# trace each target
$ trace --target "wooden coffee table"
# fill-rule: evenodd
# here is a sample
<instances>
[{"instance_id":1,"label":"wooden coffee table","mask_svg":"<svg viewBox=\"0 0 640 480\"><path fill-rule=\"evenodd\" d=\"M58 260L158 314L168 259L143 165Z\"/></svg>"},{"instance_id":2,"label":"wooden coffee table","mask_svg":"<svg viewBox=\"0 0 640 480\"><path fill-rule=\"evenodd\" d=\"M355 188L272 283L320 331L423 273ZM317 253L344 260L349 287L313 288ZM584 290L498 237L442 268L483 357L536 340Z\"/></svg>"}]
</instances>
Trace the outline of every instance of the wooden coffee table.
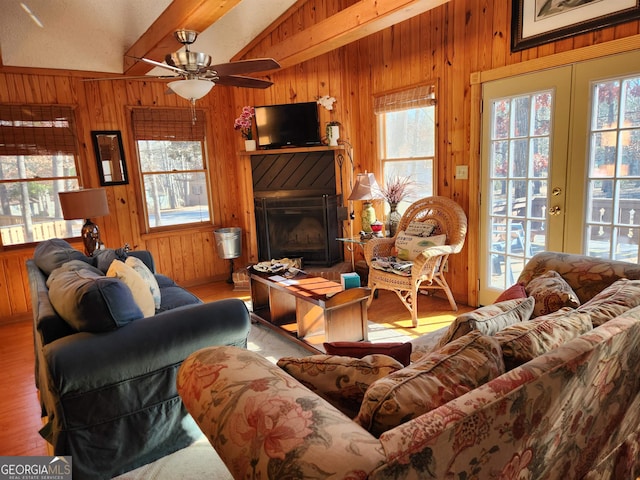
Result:
<instances>
[{"instance_id":1,"label":"wooden coffee table","mask_svg":"<svg viewBox=\"0 0 640 480\"><path fill-rule=\"evenodd\" d=\"M323 352L322 343L336 341L366 341L368 337L368 323L366 303L370 294L370 289L361 287L343 290L341 284L323 278L301 273L292 278L286 278L282 276L258 272L249 268L253 315L255 319L281 333L298 340L312 352Z\"/></svg>"}]
</instances>

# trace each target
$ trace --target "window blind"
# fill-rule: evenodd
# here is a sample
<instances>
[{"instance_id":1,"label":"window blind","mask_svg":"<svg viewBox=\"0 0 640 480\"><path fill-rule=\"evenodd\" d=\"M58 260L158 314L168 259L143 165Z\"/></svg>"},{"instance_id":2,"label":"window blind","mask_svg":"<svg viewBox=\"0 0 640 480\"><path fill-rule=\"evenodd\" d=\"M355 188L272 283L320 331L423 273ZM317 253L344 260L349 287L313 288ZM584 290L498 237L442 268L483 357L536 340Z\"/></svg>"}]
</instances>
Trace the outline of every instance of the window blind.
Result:
<instances>
[{"instance_id":1,"label":"window blind","mask_svg":"<svg viewBox=\"0 0 640 480\"><path fill-rule=\"evenodd\" d=\"M0 105L0 155L4 156L31 155L49 155L62 154L77 155L78 151L75 130L74 112L73 107L53 105Z\"/></svg>"},{"instance_id":2,"label":"window blind","mask_svg":"<svg viewBox=\"0 0 640 480\"><path fill-rule=\"evenodd\" d=\"M423 107L436 105L435 92L435 85L423 85L411 89L385 94L375 98L374 103L374 113L378 114Z\"/></svg>"},{"instance_id":3,"label":"window blind","mask_svg":"<svg viewBox=\"0 0 640 480\"><path fill-rule=\"evenodd\" d=\"M134 108L132 111L132 121L135 139L140 140L196 141L202 141L205 137L205 133L204 110L195 110L195 122L193 112L189 109L143 108Z\"/></svg>"}]
</instances>

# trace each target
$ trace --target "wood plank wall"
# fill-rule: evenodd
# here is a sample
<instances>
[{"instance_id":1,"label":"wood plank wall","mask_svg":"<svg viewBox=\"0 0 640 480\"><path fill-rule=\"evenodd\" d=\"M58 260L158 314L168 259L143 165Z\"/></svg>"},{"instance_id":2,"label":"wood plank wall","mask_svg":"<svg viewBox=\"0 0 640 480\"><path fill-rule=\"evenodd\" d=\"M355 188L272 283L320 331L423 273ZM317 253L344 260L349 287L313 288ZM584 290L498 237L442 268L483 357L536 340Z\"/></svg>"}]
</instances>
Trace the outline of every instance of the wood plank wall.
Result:
<instances>
[{"instance_id":1,"label":"wood plank wall","mask_svg":"<svg viewBox=\"0 0 640 480\"><path fill-rule=\"evenodd\" d=\"M210 180L213 188L214 227L196 228L178 232L144 233L140 214L142 208L137 165L128 112L131 106L187 107L187 102L175 95L165 95L165 83L146 81L124 81L82 82L82 73L18 69L0 66L0 102L76 105L83 181L89 187L98 186L97 166L92 151L90 134L91 130L121 130L131 180L130 185L107 187L111 214L99 220L105 243L116 248L127 242L139 249L149 249L157 260L158 270L187 285L226 277L228 265L216 256L213 231L217 227L238 226L243 228L243 255L235 265L256 261L257 255L254 228L250 156L238 154L243 147L241 136L231 128L242 105L261 105L310 101L327 94L338 98L332 112L320 108L321 126L332 119L342 122L341 140L352 147L354 170L379 172L376 156L375 119L371 109L374 95L428 82L436 83L438 104L437 193L453 198L469 213L477 208L471 197L479 168L470 164L470 172L477 175L468 181L454 179L455 166L469 164L477 145L472 145L470 74L638 34L639 23L634 21L512 54L509 47L511 4L510 0L452 0L438 8L352 44L291 68L270 74L276 85L266 90L251 90L217 86L197 104L207 112ZM32 248L8 249L0 253L0 323L12 315L28 312L30 305L24 261L32 255ZM247 51L246 58L257 57L268 46L352 4L356 0L309 0L290 10L291 15ZM456 299L463 303L474 296L466 276L476 257L473 247L476 228L472 223L465 252L451 258L449 278ZM348 159L343 165L345 175L351 172ZM382 218L382 205L377 205L378 213Z\"/></svg>"}]
</instances>

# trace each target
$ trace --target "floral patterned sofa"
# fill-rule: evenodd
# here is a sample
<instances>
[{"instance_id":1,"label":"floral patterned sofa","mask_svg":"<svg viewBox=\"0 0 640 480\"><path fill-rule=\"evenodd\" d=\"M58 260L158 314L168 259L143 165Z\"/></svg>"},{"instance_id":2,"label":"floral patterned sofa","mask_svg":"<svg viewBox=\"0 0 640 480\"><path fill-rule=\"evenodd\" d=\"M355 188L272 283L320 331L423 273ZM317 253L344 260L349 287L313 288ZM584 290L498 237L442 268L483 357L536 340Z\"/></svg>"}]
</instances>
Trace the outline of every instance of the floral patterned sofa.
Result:
<instances>
[{"instance_id":1,"label":"floral patterned sofa","mask_svg":"<svg viewBox=\"0 0 640 480\"><path fill-rule=\"evenodd\" d=\"M470 389L464 378L456 378L455 385L435 384L444 402L421 414L402 418L396 426L386 426L382 432L364 428L362 411L353 419L317 393L259 355L234 347L210 347L194 353L185 361L178 375L178 390L186 406L235 478L420 479L432 478L473 479L637 479L640 474L640 374L640 269L637 265L545 251L530 259L518 281L525 289L534 281L555 272L571 287L580 304L519 322L496 333L473 330L427 353L408 366L381 377L382 382L420 376L428 369L428 378L437 376L437 366L453 358L450 353L476 348L467 361L491 365L480 369L486 382ZM536 354L533 358L505 371L504 362L520 347ZM367 374L377 373L393 362L373 356L362 358ZM474 375L472 363L459 363L470 378ZM390 412L398 407L392 400L380 404ZM568 335L572 322L580 325L576 334ZM413 395L416 405L430 395ZM445 390L458 390L451 400ZM508 340L519 337L518 347ZM525 330L537 332L532 338Z\"/></svg>"}]
</instances>

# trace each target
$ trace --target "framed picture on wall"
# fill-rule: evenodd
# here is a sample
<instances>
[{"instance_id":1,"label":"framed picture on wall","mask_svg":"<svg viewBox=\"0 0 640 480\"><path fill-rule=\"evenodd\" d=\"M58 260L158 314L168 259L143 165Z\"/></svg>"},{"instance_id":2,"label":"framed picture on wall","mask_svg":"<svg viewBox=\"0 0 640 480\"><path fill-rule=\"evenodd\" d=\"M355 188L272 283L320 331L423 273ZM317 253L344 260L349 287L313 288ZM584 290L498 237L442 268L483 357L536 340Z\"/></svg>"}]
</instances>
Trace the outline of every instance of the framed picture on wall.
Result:
<instances>
[{"instance_id":1,"label":"framed picture on wall","mask_svg":"<svg viewBox=\"0 0 640 480\"><path fill-rule=\"evenodd\" d=\"M518 51L590 31L633 20L640 17L640 0L514 0L512 16L511 51Z\"/></svg>"}]
</instances>

